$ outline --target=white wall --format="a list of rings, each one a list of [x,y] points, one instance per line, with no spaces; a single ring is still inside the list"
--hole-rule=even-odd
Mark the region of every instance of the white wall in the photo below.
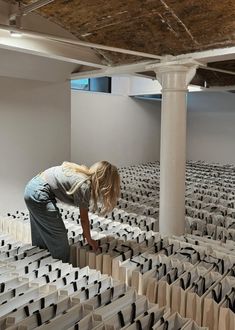
[[[71,153],[72,161],[89,165],[99,160],[105,159],[117,165],[125,165],[141,163],[158,159],[159,151],[159,147],[160,131],[159,127],[160,123],[160,110],[158,102],[154,102],[138,101],[126,96],[98,93],[72,91],[72,107],[71,120],[72,124]]]
[[[190,93],[188,99],[188,124],[187,159],[198,160],[204,160],[210,162],[218,162],[222,164],[231,163],[235,164],[235,94],[224,92],[201,92],[197,93]]]
[[[29,179],[40,171],[48,167],[70,159],[70,87],[69,83],[49,83],[26,80],[6,78],[0,78],[0,153],[1,157],[0,166],[0,214],[6,211],[16,210],[18,208],[25,208],[23,198],[24,186]]]
[[[146,161],[159,159],[160,137],[160,102],[138,101],[126,96],[80,92],[74,91],[72,94],[72,142],[71,153],[73,161],[90,164],[99,159],[108,159],[119,165],[139,163]],[[188,94],[187,135],[187,159],[198,160],[204,160],[208,162],[229,163],[235,164],[235,94],[224,92],[196,92]]]
[[[129,95],[141,95],[146,94],[144,95],[151,94],[157,94],[161,93],[162,88],[159,82],[155,78],[155,80],[147,78],[139,77],[132,77],[130,78],[129,89]]]
[[[111,83],[111,93],[114,95],[126,95],[126,96],[130,94],[130,87],[132,78],[131,77],[121,76],[112,76]]]
[[[76,67],[73,63],[68,63],[61,61],[40,56],[28,54],[12,50],[4,49],[0,49],[0,76],[5,77],[22,79],[26,79],[51,82],[55,82],[64,81],[69,78],[70,74]]]

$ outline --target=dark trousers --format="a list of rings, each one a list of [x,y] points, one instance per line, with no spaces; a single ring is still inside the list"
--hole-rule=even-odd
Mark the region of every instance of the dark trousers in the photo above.
[[[32,241],[32,245],[49,250],[53,258],[62,260],[64,262],[69,262],[69,246],[67,232],[59,210],[57,206],[55,197],[50,187],[40,176],[35,176],[27,185],[25,189],[24,199],[29,211],[31,228]]]

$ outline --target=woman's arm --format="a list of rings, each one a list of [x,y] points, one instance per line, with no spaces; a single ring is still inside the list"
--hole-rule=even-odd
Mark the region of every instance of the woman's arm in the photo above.
[[[96,251],[98,249],[98,245],[97,241],[92,239],[91,237],[90,230],[90,226],[88,214],[88,209],[84,208],[80,208],[80,213],[81,223],[83,231],[83,235],[86,239],[88,243],[92,248],[92,249]]]

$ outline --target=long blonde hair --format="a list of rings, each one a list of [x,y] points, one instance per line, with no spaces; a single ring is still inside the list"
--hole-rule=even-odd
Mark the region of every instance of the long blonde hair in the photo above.
[[[90,180],[91,184],[91,195],[93,206],[93,212],[99,210],[98,203],[102,204],[100,214],[104,215],[112,210],[116,205],[118,199],[120,195],[120,177],[117,168],[113,165],[106,161],[99,161],[91,166],[90,168],[84,165],[80,165],[73,163],[68,162],[64,162],[62,165],[68,175],[74,173],[81,173],[86,177],[82,181],[73,185],[68,193],[69,194],[74,194],[84,181]]]

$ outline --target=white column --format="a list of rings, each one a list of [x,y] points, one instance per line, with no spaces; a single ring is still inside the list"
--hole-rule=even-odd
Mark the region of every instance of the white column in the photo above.
[[[160,165],[160,206],[159,229],[160,233],[170,235],[180,235],[184,233],[185,229],[185,175],[186,153],[186,120],[187,104],[186,99],[187,87],[195,73],[196,67],[190,67],[183,65],[169,65],[160,67],[156,70],[157,78],[162,86],[161,130]]]

